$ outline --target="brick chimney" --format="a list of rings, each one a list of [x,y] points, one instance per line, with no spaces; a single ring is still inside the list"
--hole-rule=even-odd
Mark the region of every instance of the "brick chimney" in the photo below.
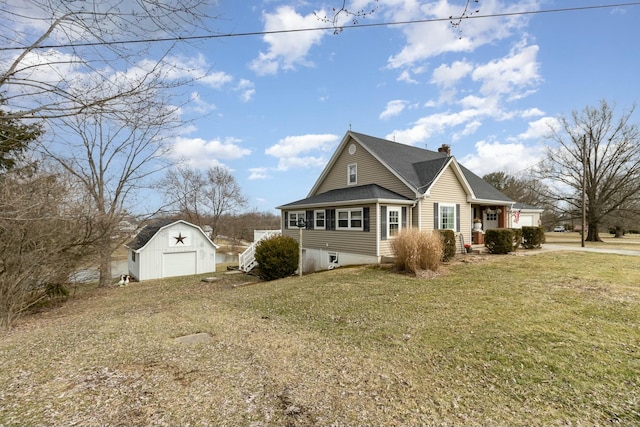
[[[443,153],[447,155],[449,158],[451,155],[451,147],[447,144],[442,144],[442,145],[438,150],[439,153]]]

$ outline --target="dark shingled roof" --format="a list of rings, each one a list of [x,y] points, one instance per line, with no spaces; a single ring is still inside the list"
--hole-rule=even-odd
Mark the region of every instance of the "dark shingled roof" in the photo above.
[[[166,219],[159,219],[152,222],[146,225],[135,237],[135,238],[125,245],[127,247],[133,250],[138,250],[145,246],[158,231],[162,228],[177,221],[176,220]]]
[[[288,208],[315,205],[332,204],[342,202],[373,200],[379,199],[405,201],[412,201],[406,197],[386,189],[376,184],[367,184],[369,185],[355,186],[332,190],[287,204],[279,208]]]
[[[415,188],[424,191],[430,186],[447,163],[449,158],[446,154],[370,136],[354,132],[350,132],[359,142],[388,166],[392,170]],[[461,170],[472,189],[477,199],[482,200],[513,202],[510,198],[463,166],[459,164]]]

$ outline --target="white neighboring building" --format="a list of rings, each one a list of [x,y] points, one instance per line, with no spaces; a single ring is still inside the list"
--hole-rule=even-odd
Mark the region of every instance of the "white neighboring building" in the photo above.
[[[218,246],[210,240],[200,227],[182,220],[157,220],[144,227],[131,242],[125,245],[130,250],[128,262],[129,274],[138,280],[146,280],[170,277],[208,273],[216,271],[216,251]]]
[[[524,226],[531,226],[538,227],[541,223],[541,214],[545,211],[542,209],[520,203],[515,203],[511,208],[508,226],[510,228],[521,228]]]

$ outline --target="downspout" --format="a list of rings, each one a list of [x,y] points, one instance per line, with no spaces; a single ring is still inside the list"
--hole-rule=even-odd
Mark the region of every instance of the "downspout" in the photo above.
[[[376,234],[375,238],[376,242],[376,256],[378,260],[378,263],[381,263],[382,259],[380,253],[380,204],[377,200],[376,203],[376,228],[375,232]]]

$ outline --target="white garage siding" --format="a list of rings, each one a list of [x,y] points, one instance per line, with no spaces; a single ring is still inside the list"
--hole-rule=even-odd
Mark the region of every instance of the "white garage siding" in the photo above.
[[[210,273],[216,271],[216,246],[204,233],[198,226],[179,220],[151,230],[153,234],[145,238],[142,245],[132,242],[129,246],[136,255],[129,254],[129,273],[139,280],[146,280],[187,275]]]
[[[197,274],[197,252],[192,252],[164,253],[162,261],[162,277],[171,277]]]

